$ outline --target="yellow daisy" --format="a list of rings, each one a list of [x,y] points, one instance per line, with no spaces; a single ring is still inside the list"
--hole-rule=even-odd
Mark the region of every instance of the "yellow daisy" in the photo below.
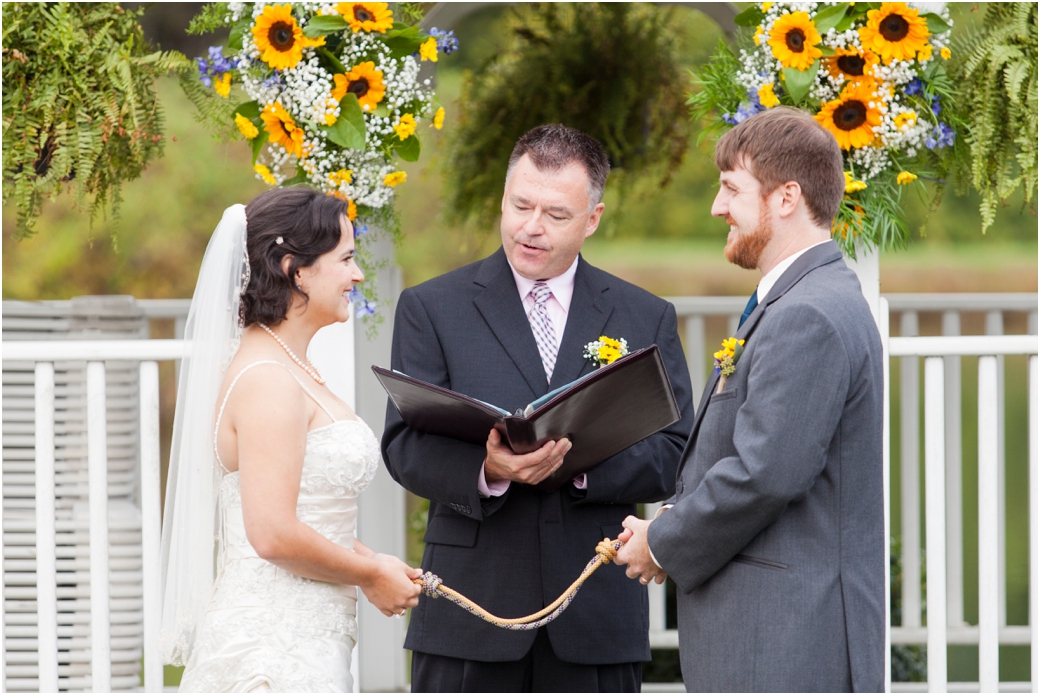
[[[817,46],[821,41],[821,37],[809,15],[804,10],[783,15],[775,21],[769,35],[768,43],[771,47],[773,56],[779,60],[784,67],[793,67],[799,70],[807,70],[816,59],[822,57],[822,52]]]
[[[259,131],[253,122],[240,114],[235,114],[235,124],[246,139],[252,140],[259,135]]]
[[[917,56],[918,60],[923,62],[932,59],[932,54],[933,48],[930,43],[926,43],[922,49],[918,51]]]
[[[760,6],[761,6],[761,10],[764,12],[768,12],[774,3],[775,2],[762,2]]]
[[[303,149],[304,131],[296,125],[293,119],[279,102],[275,102],[264,109],[261,115],[266,130],[270,135],[271,142],[282,145],[288,152],[299,158],[303,158]]]
[[[344,18],[355,33],[360,31],[384,33],[393,27],[393,13],[388,7],[388,3],[378,2],[342,2],[337,4],[336,9]]]
[[[384,177],[384,185],[391,187],[395,187],[398,185],[406,182],[407,176],[406,172],[400,171],[396,171],[388,174]]]
[[[918,178],[918,176],[910,172],[906,171],[901,171],[897,176],[897,183],[900,185],[906,185],[912,182]]]
[[[421,43],[419,51],[421,60],[424,61],[438,62],[437,43],[435,37],[431,37],[422,44]]]
[[[383,100],[385,93],[385,88],[382,71],[376,70],[374,61],[367,61],[354,66],[346,75],[340,74],[334,75],[335,87],[332,92],[332,96],[337,100],[341,99],[349,92],[355,94],[363,111],[373,110]]]
[[[764,85],[758,89],[758,95],[760,103],[766,108],[772,108],[780,103],[774,92],[774,84],[771,82]]]
[[[879,62],[878,56],[870,51],[858,51],[855,47],[837,48],[835,55],[823,58],[823,62],[832,76],[849,80],[854,80],[866,77],[872,77],[874,73],[874,68]]]
[[[756,46],[761,45],[762,40],[765,34],[765,33],[761,26],[758,26],[753,37],[754,42]]]
[[[814,117],[820,124],[834,135],[840,147],[845,150],[864,147],[875,140],[874,127],[880,125],[882,118],[881,112],[877,107],[876,85],[872,81],[863,80],[849,83],[838,98],[826,103]]]
[[[277,185],[277,182],[267,166],[259,164],[255,164],[253,168],[256,173],[260,176],[263,181],[269,185]]]
[[[217,93],[219,95],[224,98],[228,98],[231,84],[231,75],[228,71],[216,77],[213,81],[214,89]]]
[[[431,124],[435,129],[439,130],[443,128],[444,121],[445,117],[445,109],[442,107],[436,111]]]
[[[348,199],[348,203],[347,216],[349,221],[354,222],[357,217],[357,209],[356,205],[354,201]]]
[[[341,169],[329,175],[329,182],[337,188],[344,184],[349,185],[352,181],[353,171],[348,169]]]
[[[868,23],[859,29],[860,40],[865,48],[877,54],[886,65],[897,60],[911,60],[928,45],[927,39],[930,35],[925,19],[919,16],[918,9],[909,7],[905,2],[886,2],[878,9],[867,12]]]
[[[325,41],[324,36],[317,39],[307,39],[293,16],[290,3],[282,5],[268,5],[257,19],[252,30],[254,41],[261,54],[261,59],[273,69],[282,70],[293,67],[301,61],[304,48],[324,45]]]
[[[851,173],[846,171],[844,172],[845,182],[845,193],[853,193],[867,189],[867,184],[863,181],[854,179]]]
[[[948,47],[944,47],[940,49],[940,55],[943,60],[949,60],[952,55],[951,51]]]
[[[911,126],[915,124],[918,118],[916,112],[912,111],[898,113],[894,119],[894,124],[896,128],[901,130],[908,125]]]
[[[404,140],[411,136],[416,131],[416,121],[412,115],[407,113],[402,115],[397,125],[393,127],[399,139]]]

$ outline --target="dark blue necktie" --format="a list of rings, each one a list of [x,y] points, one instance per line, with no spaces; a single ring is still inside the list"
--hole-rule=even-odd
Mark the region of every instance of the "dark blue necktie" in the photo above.
[[[740,318],[738,328],[743,325],[748,318],[758,305],[758,301],[757,288],[752,294]]]

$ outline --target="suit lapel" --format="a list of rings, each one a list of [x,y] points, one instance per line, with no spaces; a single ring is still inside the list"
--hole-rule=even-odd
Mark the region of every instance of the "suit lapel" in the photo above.
[[[474,303],[488,325],[528,383],[536,397],[544,395],[549,389],[538,349],[512,274],[505,257],[504,251],[500,248],[497,252],[485,260],[473,282],[485,288],[474,298]]]
[[[584,348],[587,343],[598,339],[613,309],[613,305],[604,293],[607,287],[594,282],[592,268],[579,256],[579,264],[576,270],[574,288],[565,328],[559,349],[550,386],[551,389],[567,384],[596,367],[583,356]]]
[[[810,271],[815,268],[841,259],[841,253],[836,243],[832,240],[812,248],[804,253],[783,273],[764,300],[760,302],[734,336],[739,340],[748,341],[769,306],[780,298]],[[715,391],[720,375],[713,369],[695,414],[695,418],[690,437],[682,456],[677,476],[680,476],[698,435],[699,427],[711,396]]]

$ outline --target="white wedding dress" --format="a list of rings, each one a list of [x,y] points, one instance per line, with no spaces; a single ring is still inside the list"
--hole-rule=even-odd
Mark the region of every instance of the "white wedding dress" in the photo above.
[[[238,472],[228,472],[222,479],[219,491],[220,558],[213,593],[198,631],[180,685],[181,692],[353,692],[350,670],[351,651],[357,640],[356,604],[357,587],[312,580],[295,575],[260,558],[250,544],[245,532]],[[308,432],[297,509],[297,518],[339,546],[353,548],[358,495],[373,479],[381,457],[378,441],[368,426],[360,420],[337,420],[297,377],[301,387],[335,422]],[[243,372],[259,364],[284,364],[271,360],[249,364],[232,380],[228,395]],[[227,401],[226,394],[217,418],[217,427]]]

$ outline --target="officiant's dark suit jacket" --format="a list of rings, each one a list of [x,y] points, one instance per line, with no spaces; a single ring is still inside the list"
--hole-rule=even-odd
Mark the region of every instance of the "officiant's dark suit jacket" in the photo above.
[[[675,504],[649,526],[650,550],[677,585],[680,652],[684,682],[690,691],[880,691],[884,685],[885,574],[882,463],[882,349],[879,334],[855,274],[847,267],[833,241],[809,249],[784,273],[735,336],[746,341],[744,351],[721,393],[716,393],[718,377],[709,378],[677,482]]]
[[[431,501],[422,568],[434,572],[448,585],[500,617],[519,617],[535,612],[552,602],[577,578],[604,537],[617,538],[623,518],[636,512],[636,503],[660,501],[673,494],[678,461],[693,421],[689,374],[678,336],[674,306],[579,259],[572,298],[550,385],[547,381],[533,334],[504,252],[500,249],[490,257],[402,292],[396,312],[391,367],[415,377],[512,411],[596,368],[582,356],[585,344],[604,336],[626,339],[631,350],[658,344],[682,415],[680,421],[598,465],[587,474],[587,490],[579,491],[570,483],[551,494],[514,481],[502,497],[480,498],[477,489],[478,476],[486,454],[486,447],[419,432],[407,427],[389,403],[382,445],[384,459],[393,478],[410,491]],[[568,610],[547,628],[554,653],[562,660],[583,665],[649,661],[647,589],[624,575],[623,568],[612,564],[600,568],[583,586]],[[423,597],[411,617],[405,647],[414,651],[477,661],[514,661],[522,658],[533,646],[535,631],[510,631],[489,625],[446,600]]]

